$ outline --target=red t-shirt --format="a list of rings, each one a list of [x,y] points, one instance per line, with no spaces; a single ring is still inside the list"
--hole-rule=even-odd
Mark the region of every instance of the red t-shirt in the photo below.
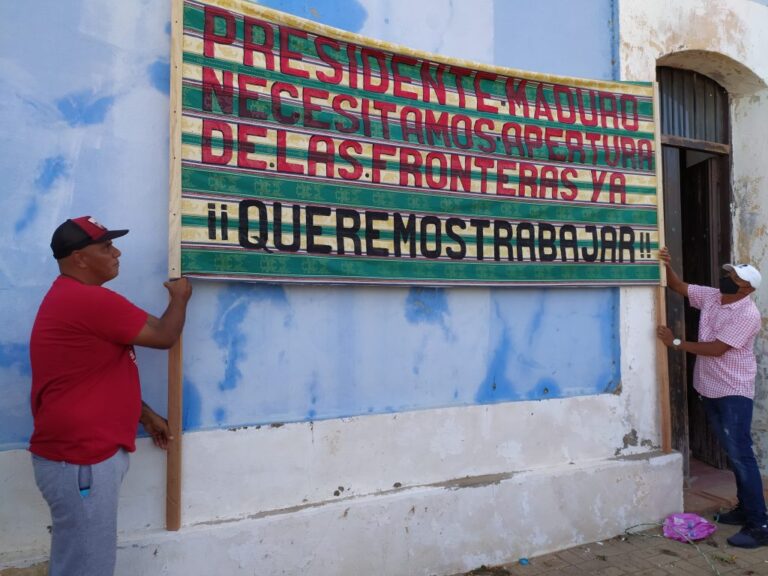
[[[116,293],[101,286],[86,285],[69,277],[59,275],[41,303],[31,334],[30,351],[32,374],[31,406],[34,419],[34,431],[30,441],[30,451],[47,459],[85,465],[98,463],[114,455],[121,446],[131,452],[135,450],[135,438],[141,410],[141,395],[138,370],[132,343],[146,322],[147,313]]]

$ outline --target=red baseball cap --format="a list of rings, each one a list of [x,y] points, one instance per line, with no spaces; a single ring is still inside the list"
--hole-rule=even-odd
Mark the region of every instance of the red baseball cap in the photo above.
[[[67,220],[57,227],[52,236],[51,245],[54,257],[58,260],[69,256],[73,251],[82,249],[89,245],[106,241],[123,236],[130,231],[126,229],[120,230],[109,230],[89,215]]]

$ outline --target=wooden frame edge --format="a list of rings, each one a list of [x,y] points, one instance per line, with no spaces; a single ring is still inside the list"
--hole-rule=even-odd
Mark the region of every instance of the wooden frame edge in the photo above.
[[[173,279],[181,277],[181,256],[180,252],[181,216],[181,72],[183,49],[183,0],[170,0],[171,6],[170,107],[169,184],[169,278]],[[166,530],[177,531],[181,526],[181,500],[183,391],[182,386],[183,377],[182,356],[183,343],[181,336],[168,353],[168,420],[170,433],[173,438],[169,443],[167,450],[166,489]]]
[[[668,358],[668,350],[661,340],[656,338],[656,363],[658,386],[661,448],[664,453],[672,453],[670,389]],[[656,146],[657,201],[659,249],[665,245],[664,222],[663,165],[659,87],[658,82],[654,82],[654,123]],[[660,284],[656,292],[656,326],[666,325],[666,285],[666,269],[660,261]]]

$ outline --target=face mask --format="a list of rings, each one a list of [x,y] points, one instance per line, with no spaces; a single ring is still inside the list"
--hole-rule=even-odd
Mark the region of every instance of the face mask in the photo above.
[[[719,287],[721,294],[735,294],[739,291],[739,287],[730,276],[725,276],[720,278]]]

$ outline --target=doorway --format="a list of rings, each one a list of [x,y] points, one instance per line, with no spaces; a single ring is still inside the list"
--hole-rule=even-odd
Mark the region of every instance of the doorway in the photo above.
[[[665,236],[676,271],[686,282],[713,286],[717,285],[722,264],[730,261],[731,235],[730,144],[727,92],[712,79],[692,71],[660,66],[657,70],[661,101]],[[693,388],[693,370],[696,356],[677,352],[669,352],[670,399],[672,422],[672,446],[683,455],[685,478],[690,477],[690,462],[692,458],[718,468],[726,468],[726,458],[709,427],[698,395]],[[667,323],[676,335],[684,335],[687,340],[697,340],[699,313],[681,297],[667,291]]]

